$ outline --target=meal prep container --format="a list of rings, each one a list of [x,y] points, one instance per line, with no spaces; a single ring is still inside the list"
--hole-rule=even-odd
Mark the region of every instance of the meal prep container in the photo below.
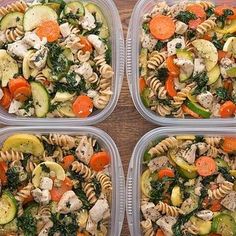
[[[54,133],[58,133],[72,135],[90,135],[98,140],[99,144],[106,149],[109,153],[111,157],[111,167],[112,189],[112,200],[110,228],[108,235],[113,236],[118,236],[120,235],[123,223],[125,208],[125,199],[124,201],[125,193],[125,182],[123,169],[118,150],[114,142],[108,134],[101,130],[97,128],[91,127],[55,127],[51,128],[43,126],[35,127],[11,127],[0,129],[0,143],[2,144],[7,137],[13,134],[18,133],[44,134]]]
[[[127,37],[126,46],[126,56],[127,58],[126,69],[129,86],[133,101],[136,108],[143,117],[147,120],[153,123],[160,125],[189,125],[193,126],[198,125],[202,126],[215,125],[228,126],[236,124],[236,119],[234,118],[223,119],[219,118],[203,119],[193,119],[187,118],[183,119],[175,118],[170,118],[162,117],[156,113],[145,107],[142,102],[140,97],[139,90],[138,78],[140,77],[139,70],[139,57],[141,45],[140,40],[142,25],[143,20],[142,19],[143,15],[151,11],[158,2],[162,2],[162,0],[139,0],[136,5],[133,11],[129,26]],[[220,0],[212,1],[216,4],[225,4],[235,6],[235,1],[231,0],[224,1]],[[170,5],[180,2],[178,0],[165,0]],[[197,1],[189,0],[189,2],[195,2]]]
[[[98,123],[102,121],[108,117],[112,113],[115,108],[118,101],[119,96],[121,89],[124,73],[124,62],[125,58],[124,53],[124,39],[122,27],[120,18],[119,13],[113,0],[86,0],[83,2],[90,2],[94,3],[98,5],[102,11],[106,19],[109,26],[110,32],[110,40],[112,47],[112,65],[114,72],[112,87],[113,94],[109,103],[106,108],[100,111],[97,111],[87,118],[42,118],[18,117],[15,115],[10,114],[2,108],[0,106],[0,123],[8,125],[44,125],[48,126],[53,124],[58,125],[93,125]],[[17,0],[0,0],[0,7],[16,1]],[[72,0],[65,0],[65,2],[69,2]]]
[[[141,231],[140,222],[141,217],[140,210],[140,200],[141,194],[140,181],[142,173],[142,164],[144,153],[147,148],[152,146],[152,142],[159,138],[164,136],[183,135],[189,134],[196,135],[222,136],[236,136],[236,128],[217,128],[217,132],[215,128],[196,128],[174,127],[172,128],[158,128],[151,131],[146,134],[139,140],[134,149],[130,162],[127,176],[126,185],[126,210],[128,222],[129,227],[131,236],[142,235]]]

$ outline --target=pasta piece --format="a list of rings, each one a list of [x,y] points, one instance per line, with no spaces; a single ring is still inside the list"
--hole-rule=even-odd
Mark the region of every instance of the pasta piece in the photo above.
[[[223,198],[232,191],[233,187],[233,183],[226,181],[221,184],[220,184],[218,189],[210,190],[209,188],[208,193],[208,194],[211,199],[215,199],[219,200],[219,199]]]
[[[21,39],[24,35],[24,30],[23,26],[19,25],[15,28],[11,28],[6,30],[5,34],[6,38],[9,43],[15,42],[17,40]]]
[[[77,54],[77,57],[78,61],[84,63],[82,62],[86,62],[90,59],[90,55],[91,55],[89,51],[86,51],[85,53],[81,50],[79,50]]]
[[[58,146],[65,148],[63,149],[67,149],[67,150],[72,148],[75,147],[75,139],[72,137],[68,135],[54,134],[50,134],[47,140],[46,138],[45,141],[46,141],[50,144],[55,145],[60,145]]]
[[[7,14],[11,12],[25,12],[28,7],[25,1],[21,0],[20,0],[18,1],[17,1],[7,5],[6,7],[0,7],[0,18],[1,18]]]
[[[209,156],[215,158],[218,156],[218,148],[214,147],[215,146],[210,146],[208,152],[207,151],[207,156]]]
[[[143,233],[144,236],[154,236],[154,231],[151,220],[149,219],[146,220],[141,222],[141,225]]]
[[[15,161],[23,160],[23,154],[19,152],[12,150],[8,151],[0,151],[0,161],[8,162]]]
[[[179,107],[177,110],[172,112],[172,114],[173,114],[175,118],[184,118],[185,117],[182,107]]]
[[[97,200],[96,194],[94,189],[94,185],[91,183],[84,183],[83,188],[84,191],[87,197],[89,202],[91,203],[89,204],[95,204],[98,199]]]
[[[112,190],[112,185],[110,177],[100,172],[96,174],[96,176],[101,185],[102,189],[102,192],[107,192],[108,190],[108,192]]]
[[[99,71],[102,77],[107,79],[112,78],[113,74],[114,74],[113,70],[111,66],[107,64],[106,59],[106,58],[105,54],[101,54],[94,58],[95,63],[96,65],[99,69]]]
[[[188,221],[188,222],[184,224],[183,228],[183,232],[186,234],[187,233],[189,233],[193,235],[197,235],[199,234],[199,230],[197,226],[193,223],[190,221]]]
[[[79,174],[87,181],[92,179],[95,175],[95,173],[88,167],[82,163],[77,161],[76,161],[72,163],[72,170]]]
[[[166,52],[159,53],[158,51],[153,51],[151,54],[147,63],[148,68],[152,70],[155,70],[161,66],[164,62],[166,60],[167,54]]]
[[[218,147],[220,143],[222,140],[222,138],[220,137],[207,137],[203,139],[205,140],[205,142],[210,145],[213,146],[214,146]]]
[[[210,16],[210,17],[198,26],[196,30],[199,33],[197,34],[203,35],[209,31],[215,28],[216,26],[216,17],[214,16]]]
[[[32,183],[27,183],[29,184],[22,189],[17,192],[15,198],[18,202],[23,203],[24,200],[28,198],[31,194],[31,189],[32,191],[33,187]]]
[[[93,100],[93,102],[94,106],[98,109],[104,109],[108,104],[110,100],[112,94],[112,90],[111,92],[110,88],[105,89],[107,90],[102,90]]]
[[[214,3],[213,3],[209,1],[201,1],[196,3],[198,4],[198,5],[202,7],[204,7],[202,8],[206,11],[211,8],[214,7]]]
[[[166,105],[159,104],[153,107],[151,107],[151,111],[152,110],[159,114],[159,115],[164,117],[170,115],[172,110],[172,109],[171,107]]]
[[[156,209],[163,214],[165,214],[169,216],[176,217],[180,214],[182,214],[181,208],[180,210],[179,208],[172,206],[168,205],[168,204],[161,201],[156,205]]]
[[[151,88],[155,95],[156,94],[157,94],[158,91],[162,85],[163,84],[159,81],[161,80],[156,79],[158,78],[153,75],[148,77],[146,83],[147,81],[147,85]]]

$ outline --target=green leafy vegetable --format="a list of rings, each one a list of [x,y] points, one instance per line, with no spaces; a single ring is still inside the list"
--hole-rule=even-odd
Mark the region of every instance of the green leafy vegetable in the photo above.
[[[92,182],[94,186],[94,190],[97,198],[99,198],[99,197],[101,193],[101,185],[99,181],[95,178],[92,180]]]
[[[197,86],[192,94],[197,95],[206,91],[207,91],[207,84],[209,79],[206,73],[207,72],[205,72],[197,74],[190,79],[195,82],[196,82]]]
[[[205,11],[206,13],[208,19],[211,15],[215,14],[214,13],[214,8],[213,7],[210,7]]]
[[[233,183],[236,179],[235,177],[230,174],[227,168],[223,167],[218,167],[218,170],[223,176],[226,180]]]
[[[218,16],[216,20],[217,25],[222,28],[224,28],[224,27],[226,23],[226,19],[227,21],[228,16],[234,15],[234,12],[230,9],[224,9],[223,14],[223,15]]]
[[[155,50],[159,51],[166,46],[167,43],[162,41],[158,40],[155,46]]]
[[[229,92],[226,88],[222,87],[220,87],[216,89],[216,94],[221,100],[226,101],[231,99],[230,96]]]
[[[183,23],[188,24],[190,20],[194,20],[198,18],[196,16],[195,14],[188,11],[181,11],[175,18],[180,21],[185,22]]]
[[[196,30],[187,30],[187,34],[186,32],[188,40],[191,40],[196,37]]]
[[[150,31],[149,24],[146,22],[145,21],[142,25],[142,27],[145,33],[148,34]]]
[[[8,169],[6,173],[8,181],[7,185],[10,190],[16,190],[18,188],[21,181],[20,182],[20,177],[19,173],[18,168],[14,167],[12,167]]]
[[[156,73],[156,77],[161,81],[166,81],[167,77],[168,79],[169,73],[167,68],[161,68],[157,70]]]
[[[53,155],[54,151],[56,150],[56,146],[54,145],[52,145],[48,143],[44,140],[42,141],[43,143],[44,148],[49,156]]]
[[[107,45],[107,49],[105,53],[105,58],[107,63],[110,64],[111,64],[112,60],[112,53],[111,44],[110,43],[106,43]]]
[[[24,236],[35,236],[37,235],[36,218],[34,217],[30,214],[23,214],[22,216],[18,217],[17,224],[18,227],[24,232]]]
[[[48,173],[50,173],[50,168],[49,168],[43,163],[41,164],[40,165],[40,166],[43,172]]]
[[[218,39],[216,34],[213,35],[215,36],[213,36],[211,41],[217,49],[222,50],[223,50],[223,43]]]
[[[83,204],[82,208],[88,210],[90,210],[92,206],[88,200],[88,199],[85,193],[82,189],[82,187],[78,187],[80,188],[77,188],[73,190],[75,193],[79,198],[82,202]]]

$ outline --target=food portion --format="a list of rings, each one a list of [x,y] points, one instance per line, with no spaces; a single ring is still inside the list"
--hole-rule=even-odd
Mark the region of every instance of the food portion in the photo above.
[[[141,179],[141,223],[142,235],[149,236],[187,236],[196,235],[219,236],[236,236],[236,158],[235,154],[236,148],[236,137],[207,136],[179,135],[180,136],[160,137],[149,145],[143,156],[143,165]]]
[[[57,0],[28,3],[20,0],[0,8],[0,105],[9,113],[22,117],[55,118],[53,117],[84,118],[93,115],[96,111],[104,109],[108,104],[112,95],[112,81],[114,73],[112,66],[112,51],[110,39],[110,32],[107,21],[100,8],[91,2],[75,1],[64,2],[63,0]]]
[[[186,118],[231,118],[235,117],[236,107],[236,32],[236,8],[229,5],[216,5],[209,1],[201,1],[197,2],[185,1],[179,1],[179,3],[170,6],[165,2],[160,2],[155,5],[152,10],[143,16],[141,39],[141,48],[139,62],[140,75],[139,78],[139,91],[143,105],[158,115],[163,117]]]
[[[20,133],[9,136],[3,143],[0,150],[0,235],[51,236],[59,235],[68,236],[108,235],[111,215],[112,193],[112,186],[110,165],[111,159],[109,154],[99,143],[94,137],[82,135],[74,136],[62,134],[37,135]]]

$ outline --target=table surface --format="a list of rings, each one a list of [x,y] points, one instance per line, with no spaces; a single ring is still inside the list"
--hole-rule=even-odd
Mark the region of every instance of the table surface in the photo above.
[[[126,77],[125,75],[119,100],[116,108],[110,117],[106,120],[96,126],[107,132],[113,139],[117,145],[120,153],[126,177],[130,158],[132,154],[134,147],[139,139],[148,131],[156,127],[156,126],[146,121],[137,111],[133,104],[129,90]],[[137,0],[114,0],[118,8],[122,22],[125,37],[126,39],[126,35],[131,14],[135,4],[136,4]],[[121,236],[126,236],[130,235],[129,232],[126,217],[125,219]]]

